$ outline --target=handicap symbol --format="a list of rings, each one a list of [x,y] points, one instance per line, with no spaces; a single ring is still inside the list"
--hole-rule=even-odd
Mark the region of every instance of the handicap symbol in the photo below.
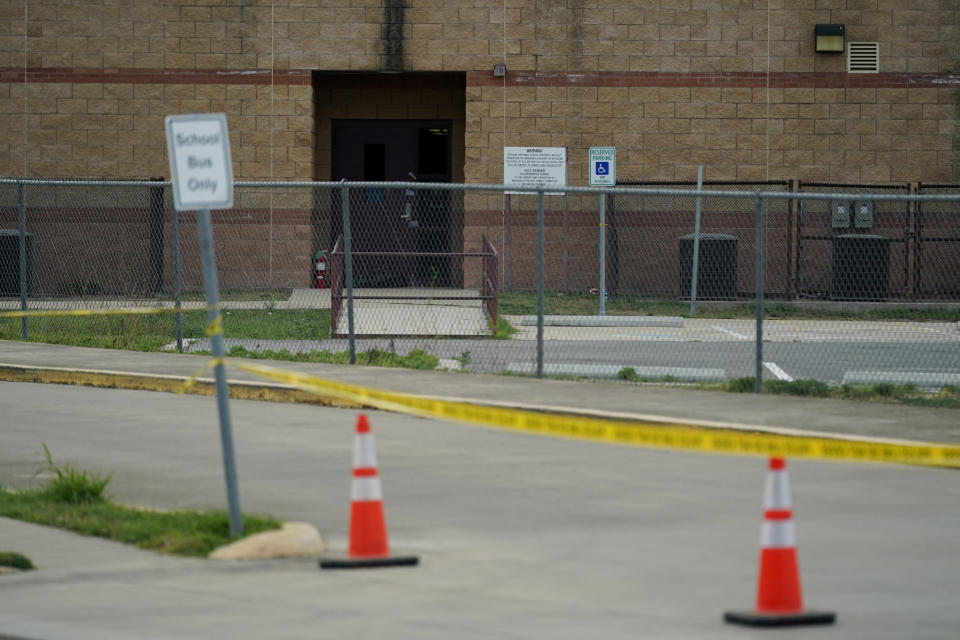
[[[598,161],[596,164],[596,175],[608,175],[608,170],[609,162],[602,162]]]

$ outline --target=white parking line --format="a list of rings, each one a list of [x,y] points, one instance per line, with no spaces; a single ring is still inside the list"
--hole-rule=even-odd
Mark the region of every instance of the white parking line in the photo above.
[[[750,340],[749,336],[744,335],[722,327],[716,325],[712,325],[711,328],[715,330],[720,332],[725,333],[739,339],[744,340]]]
[[[794,379],[777,365],[773,362],[763,362],[763,365],[774,375],[780,380],[788,381],[793,381]]]

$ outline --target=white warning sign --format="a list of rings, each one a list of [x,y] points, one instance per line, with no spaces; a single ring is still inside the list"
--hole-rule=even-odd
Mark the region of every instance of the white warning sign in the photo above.
[[[544,187],[552,190],[546,195],[563,195],[563,191],[557,192],[556,188],[566,188],[566,147],[504,147],[504,184],[508,189],[504,193],[526,193],[524,192],[510,191],[508,187]]]

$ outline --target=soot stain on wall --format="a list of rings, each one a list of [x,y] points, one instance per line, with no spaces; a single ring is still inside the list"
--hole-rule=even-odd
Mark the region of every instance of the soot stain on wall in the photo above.
[[[382,71],[400,71],[404,70],[403,45],[404,11],[403,0],[385,0],[384,7],[383,22],[381,28],[381,38],[383,45],[383,54]]]

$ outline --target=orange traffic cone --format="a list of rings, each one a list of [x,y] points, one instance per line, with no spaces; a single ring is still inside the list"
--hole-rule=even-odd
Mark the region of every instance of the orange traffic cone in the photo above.
[[[779,626],[809,624],[833,624],[837,616],[831,612],[804,611],[796,549],[796,537],[793,523],[790,488],[785,458],[771,458],[765,488],[764,515],[756,607],[754,612],[725,612],[725,621],[753,626]]]
[[[353,463],[352,497],[349,533],[349,549],[347,558],[336,558],[320,559],[320,568],[362,568],[405,565],[416,565],[419,559],[414,556],[390,556],[382,499],[382,490],[379,476],[373,435],[366,415],[360,414],[357,422]]]

